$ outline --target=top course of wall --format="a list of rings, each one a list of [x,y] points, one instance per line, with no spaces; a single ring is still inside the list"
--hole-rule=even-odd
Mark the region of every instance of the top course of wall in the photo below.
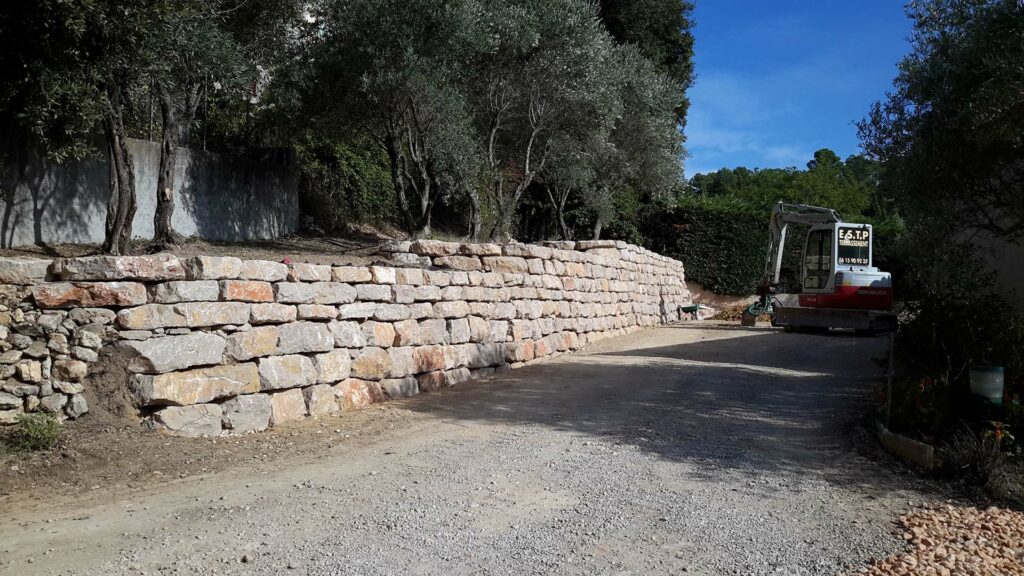
[[[613,241],[553,242],[540,245],[467,244],[426,240],[383,244],[372,266],[338,266],[202,256],[182,260],[170,254],[42,260],[0,259],[0,422],[12,422],[23,412],[47,412],[74,419],[87,413],[89,394],[112,393],[90,384],[94,364],[105,354],[119,352],[128,375],[122,384],[146,424],[183,435],[214,435],[259,430],[310,415],[315,416],[433,390],[584,347],[593,341],[680,319],[680,307],[690,303],[681,263],[631,245]]]

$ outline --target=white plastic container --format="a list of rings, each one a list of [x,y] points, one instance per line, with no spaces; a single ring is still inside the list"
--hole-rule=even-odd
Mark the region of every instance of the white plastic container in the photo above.
[[[972,394],[983,397],[995,405],[1002,405],[1004,384],[1004,371],[1003,367],[976,367],[970,369],[970,387]]]

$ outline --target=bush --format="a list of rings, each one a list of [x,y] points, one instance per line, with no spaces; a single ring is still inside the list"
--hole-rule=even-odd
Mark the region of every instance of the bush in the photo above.
[[[1005,442],[988,432],[979,434],[966,425],[961,425],[956,431],[939,449],[941,464],[940,471],[946,475],[964,481],[970,485],[978,486],[994,498],[1021,502],[1024,495],[1020,476],[1020,468],[1005,451]]]
[[[13,439],[14,448],[21,451],[37,451],[53,449],[59,441],[61,429],[59,421],[53,415],[37,413],[35,414],[22,414],[17,417],[17,424],[18,428]]]

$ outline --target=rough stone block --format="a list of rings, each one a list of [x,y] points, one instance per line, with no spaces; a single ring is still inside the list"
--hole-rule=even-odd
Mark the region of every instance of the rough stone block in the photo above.
[[[425,284],[441,287],[444,287],[450,285],[452,276],[451,272],[441,271],[424,270],[423,273]]]
[[[226,354],[237,361],[243,361],[258,357],[274,355],[278,353],[278,343],[279,335],[277,326],[262,326],[245,331],[234,333],[226,337]]]
[[[272,408],[271,396],[267,394],[247,394],[233,398],[222,403],[222,422],[223,428],[237,434],[261,431],[269,427]]]
[[[382,303],[375,307],[373,318],[379,321],[390,322],[409,319],[410,315],[409,308],[403,304],[392,304]]]
[[[360,284],[355,286],[357,300],[363,301],[392,302],[394,297],[393,289],[391,285],[372,284]]]
[[[395,272],[396,276],[396,284],[403,285],[417,286],[424,283],[424,270],[417,268],[397,268]]]
[[[67,396],[61,393],[54,393],[40,398],[39,402],[39,407],[42,411],[50,413],[59,414],[67,403]]]
[[[74,394],[69,399],[64,408],[65,414],[71,419],[76,419],[88,412],[88,402],[82,394]]]
[[[194,280],[215,280],[237,278],[242,274],[243,264],[239,258],[232,257],[196,256],[187,260],[185,264],[187,278]]]
[[[313,303],[317,295],[317,291],[313,284],[307,283],[285,282],[280,282],[273,285],[275,293],[275,301],[279,303],[296,304]]]
[[[260,388],[260,381],[256,365],[252,363],[216,366],[157,375],[140,374],[133,376],[133,387],[140,406],[169,405],[186,405],[207,403],[222,398],[258,392]]]
[[[353,322],[334,321],[328,324],[336,346],[342,348],[361,348],[367,346],[368,342],[366,337],[361,328],[360,324]]]
[[[444,369],[446,360],[445,355],[446,346],[434,345],[432,346],[422,346],[414,348],[413,357],[414,355],[415,369],[417,373]]]
[[[389,376],[393,378],[400,378],[414,374],[416,370],[416,364],[414,358],[414,352],[413,348],[406,346],[401,347],[393,347],[388,350],[388,354],[391,360],[391,368]]]
[[[342,320],[347,319],[366,319],[372,317],[377,304],[373,302],[354,302],[349,304],[345,304],[338,307],[338,311],[337,318]]]
[[[297,310],[295,306],[291,305],[275,303],[255,303],[250,308],[250,324],[273,324],[291,322],[295,321],[297,317]]]
[[[335,340],[328,325],[323,323],[305,322],[301,321],[277,326],[278,336],[278,354],[291,354],[317,352],[327,352],[334,348]]]
[[[438,318],[458,318],[467,316],[469,313],[469,305],[463,301],[451,301],[449,302],[438,302],[433,305],[434,312],[434,316]]]
[[[338,314],[338,309],[334,306],[319,304],[298,304],[297,317],[301,320],[332,320],[336,318]]]
[[[34,286],[32,290],[33,298],[38,306],[43,309],[112,306],[138,306],[146,303],[149,298],[144,284],[132,282],[60,282]]]
[[[96,256],[77,258],[61,258],[54,261],[52,269],[55,275],[63,280],[80,281],[132,280],[151,281],[186,279],[185,269],[177,257],[170,254],[156,254],[144,256]]]
[[[393,325],[395,331],[394,346],[407,346],[420,344],[420,323],[416,320],[410,319],[397,322]]]
[[[351,368],[351,360],[349,351],[346,349],[334,349],[332,351],[314,356],[313,360],[317,373],[317,383],[324,384],[331,384],[342,381],[350,376]]]
[[[85,378],[88,371],[88,367],[86,363],[79,360],[67,359],[53,361],[52,370],[52,377],[63,381],[72,382],[78,382]]]
[[[420,343],[427,345],[434,345],[445,344],[449,342],[450,338],[448,331],[447,321],[443,319],[429,319],[420,322]]]
[[[385,378],[390,374],[391,368],[391,358],[384,349],[375,347],[366,347],[359,352],[352,361],[351,368],[351,373],[353,377],[365,380],[377,381]]]
[[[485,256],[500,256],[502,253],[500,245],[491,243],[465,243],[460,245],[459,253],[466,255]]]
[[[368,267],[352,266],[347,266],[341,267],[337,266],[332,268],[332,280],[336,282],[356,284],[361,283],[370,282],[372,278],[370,271]]]
[[[45,259],[32,259],[10,258],[0,258],[0,284],[17,285],[32,285],[47,278],[52,261]]]
[[[293,263],[288,266],[288,280],[292,282],[328,282],[332,280],[332,271],[331,266],[306,263]]]
[[[450,386],[452,386],[471,380],[472,376],[471,372],[468,368],[460,367],[445,372],[446,383]]]
[[[356,300],[357,292],[355,288],[349,284],[333,282],[318,282],[312,284],[315,293],[313,303],[328,305],[336,305],[350,303]]]
[[[469,337],[466,341],[481,342],[490,341],[490,326],[488,321],[476,316],[470,316],[467,318],[468,322],[468,329]]]
[[[332,387],[340,405],[343,410],[349,410],[365,408],[374,403],[383,400],[383,394],[380,386],[377,382],[364,380],[353,378],[349,378]]]
[[[470,322],[465,318],[448,320],[448,330],[450,337],[450,342],[453,344],[457,344],[469,342],[470,338]]]
[[[153,303],[171,304],[184,302],[217,301],[220,295],[220,288],[218,282],[213,280],[205,281],[169,281],[149,286],[148,290],[150,299]]]
[[[440,389],[449,385],[445,372],[440,370],[418,375],[416,378],[420,392],[430,392],[440,390]]]
[[[256,302],[274,302],[274,292],[271,284],[264,281],[242,280],[222,280],[220,283],[220,299],[227,301]]]
[[[303,389],[303,393],[307,411],[310,416],[317,417],[339,411],[341,408],[339,405],[337,397],[332,387],[325,384],[319,384]]]
[[[429,256],[445,256],[458,253],[460,247],[459,243],[425,239],[412,242],[409,248],[409,252],[420,255]]]
[[[405,398],[413,396],[419,393],[419,388],[417,378],[412,376],[401,378],[393,378],[380,381],[380,387],[384,395],[391,399]]]
[[[372,281],[377,284],[394,284],[396,281],[396,269],[392,267],[376,266],[371,266],[370,269]]]
[[[225,345],[224,339],[217,335],[203,332],[196,332],[179,336],[167,336],[140,341],[125,341],[120,345],[134,354],[128,366],[132,372],[140,373],[159,374],[196,366],[218,364],[222,362]]]
[[[248,322],[250,315],[250,304],[241,302],[194,302],[175,305],[176,309],[185,317],[187,326],[192,328],[228,325],[242,325]]]
[[[369,345],[385,348],[393,345],[395,340],[395,330],[392,324],[384,322],[367,321],[360,325]]]
[[[300,420],[307,415],[307,410],[303,391],[299,389],[293,389],[285,391],[271,394],[271,409],[270,426],[273,427],[289,422]]]
[[[242,268],[238,277],[241,279],[252,280],[258,280],[272,282],[277,282],[285,280],[288,274],[288,266],[282,263],[262,260],[246,260],[242,262]]]
[[[317,380],[317,373],[312,360],[306,356],[296,355],[265,357],[259,360],[258,369],[262,391],[300,387],[315,384]]]
[[[35,383],[42,381],[42,366],[40,362],[35,360],[23,360],[16,365],[17,376],[22,382]]]
[[[522,257],[504,256],[483,257],[484,264],[488,270],[498,273],[525,273],[529,272],[529,267],[526,260]]]
[[[152,417],[152,423],[159,429],[163,429],[172,434],[191,437],[210,436],[221,435],[223,411],[221,406],[216,404],[199,404],[187,406],[173,406],[165,408],[155,413]]]
[[[483,268],[479,258],[475,256],[468,256],[455,255],[451,256],[444,256],[432,258],[435,266],[454,270],[465,271],[477,271]]]

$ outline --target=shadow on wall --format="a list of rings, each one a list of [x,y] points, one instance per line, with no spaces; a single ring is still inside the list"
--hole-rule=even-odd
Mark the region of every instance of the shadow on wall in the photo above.
[[[445,420],[533,424],[606,439],[614,443],[628,445],[670,461],[685,461],[695,464],[697,477],[710,477],[723,470],[754,479],[769,471],[793,472],[841,485],[882,486],[872,467],[842,465],[842,458],[857,459],[845,437],[851,419],[862,415],[871,399],[873,358],[884,351],[885,340],[837,336],[817,336],[764,332],[754,335],[608,353],[580,354],[498,376],[492,382],[463,386],[404,402],[403,408],[435,415]],[[678,325],[659,329],[666,331],[704,330]]]
[[[280,158],[273,161],[258,161],[217,154],[180,150],[179,155],[177,200],[179,209],[173,222],[178,233],[193,235],[206,239],[232,241],[261,238],[272,238],[296,232],[299,228],[300,210],[297,195],[298,174],[292,166],[283,165]]]
[[[47,166],[39,153],[6,143],[6,165],[2,173],[2,217],[0,221],[0,247],[7,248],[30,244],[43,245],[59,243],[93,243],[98,228],[101,240],[104,228],[108,184],[106,161],[99,158],[87,159],[58,166]]]

